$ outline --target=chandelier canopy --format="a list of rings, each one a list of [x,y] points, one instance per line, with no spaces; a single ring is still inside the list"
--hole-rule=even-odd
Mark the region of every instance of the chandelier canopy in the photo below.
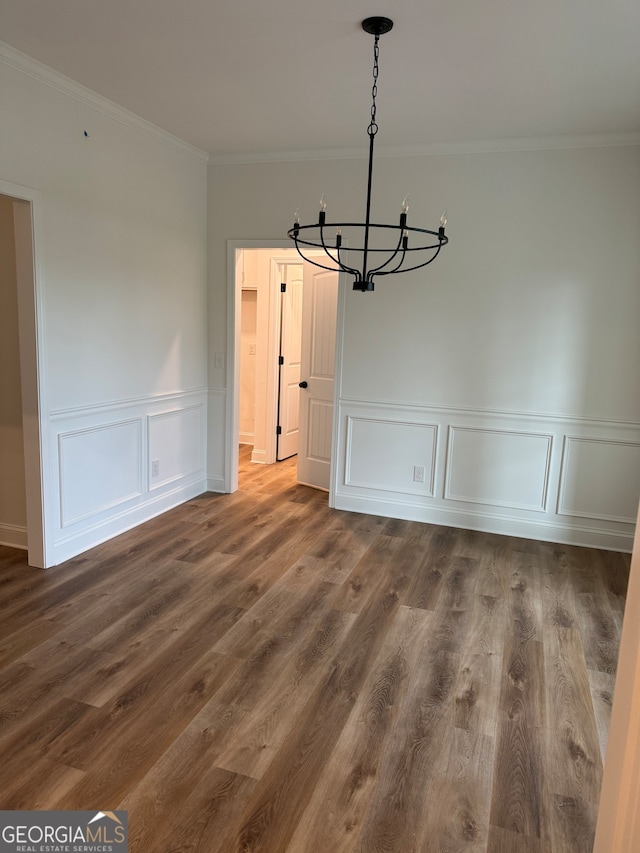
[[[301,225],[296,211],[294,226],[287,232],[298,252],[305,261],[324,269],[342,271],[354,277],[353,289],[365,292],[374,290],[374,278],[418,269],[432,262],[448,242],[445,230],[447,219],[443,212],[437,232],[408,225],[408,196],[404,198],[398,224],[372,223],[370,219],[374,147],[375,137],[378,131],[376,98],[379,69],[379,38],[393,28],[393,21],[385,17],[369,17],[362,22],[363,30],[374,37],[374,55],[371,118],[367,131],[369,138],[368,176],[365,221],[360,223],[336,221],[327,223],[324,194],[321,198],[317,223]],[[322,250],[331,264],[320,263],[315,250]],[[355,265],[349,261],[352,252],[361,260]],[[335,234],[327,233],[335,228]]]

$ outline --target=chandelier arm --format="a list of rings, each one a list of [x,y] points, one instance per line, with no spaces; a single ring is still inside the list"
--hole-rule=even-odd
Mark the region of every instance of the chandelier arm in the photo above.
[[[399,271],[404,263],[406,255],[406,248],[403,248],[400,254],[400,259],[394,267],[388,270],[383,269],[389,263],[396,258],[399,253],[399,249],[390,257],[388,261],[378,267],[370,272],[371,281],[374,275],[388,275]]]
[[[410,267],[400,270],[402,273],[411,271],[419,269],[429,264],[435,260],[439,253],[444,243],[438,246],[433,256],[428,260],[423,263]],[[393,270],[379,272],[378,275],[388,275],[394,272]]]
[[[341,270],[348,273],[358,277],[359,273],[355,268],[350,267],[343,262],[341,258],[341,249],[339,248],[337,249],[338,263]]]
[[[331,268],[324,265],[311,260],[304,255],[301,250],[299,244],[297,236],[297,230],[295,227],[289,231],[288,234],[294,241],[295,248],[303,261],[314,265],[327,270],[334,271],[335,268]]]
[[[325,242],[324,235],[324,224],[321,223],[319,227],[320,227],[320,238],[322,246],[326,254],[333,262],[337,264],[340,269],[346,272],[350,272],[351,274],[358,275],[357,270],[353,270],[350,268],[346,267],[340,262],[339,257],[339,247],[335,247],[338,253],[338,258],[334,258],[331,254]]]
[[[304,262],[311,264],[322,269],[334,272],[339,272],[343,270],[341,268],[331,267],[327,266],[309,258],[302,254],[303,253],[296,246],[298,253]]]
[[[395,249],[392,251],[391,249],[387,250],[392,253],[382,264],[370,271],[370,276],[377,274],[392,262],[397,256],[401,248],[403,248],[402,255],[398,265],[388,272],[397,271],[404,261],[407,247],[402,245],[403,241],[403,231],[401,230],[399,239]]]
[[[339,260],[336,260],[329,252],[325,252],[331,260],[339,266],[335,267],[331,267],[311,259],[304,255],[300,248],[299,243],[296,237],[292,235],[293,230],[292,228],[288,234],[294,241],[295,248],[303,261],[325,270],[339,272],[344,272],[356,276],[360,275],[357,270],[346,265]],[[306,245],[310,245],[316,248],[320,247],[306,241],[299,241]]]

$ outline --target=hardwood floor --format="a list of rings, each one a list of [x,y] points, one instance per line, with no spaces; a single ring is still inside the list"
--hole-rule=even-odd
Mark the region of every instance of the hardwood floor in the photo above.
[[[329,510],[325,494],[291,482],[295,459],[269,467],[251,466],[244,451],[240,490],[232,495],[204,495],[47,573],[25,566],[24,553],[0,546],[0,809],[127,809],[133,853],[237,853],[336,853],[342,851],[405,853],[588,853],[592,848],[629,564],[629,556]]]

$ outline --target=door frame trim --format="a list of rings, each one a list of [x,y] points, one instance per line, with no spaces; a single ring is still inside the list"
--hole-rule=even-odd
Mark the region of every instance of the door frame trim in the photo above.
[[[45,439],[46,429],[44,414],[47,410],[45,387],[45,344],[40,246],[40,228],[41,205],[39,191],[0,179],[0,192],[14,200],[14,224],[15,228],[20,362],[22,401],[22,423],[25,454],[25,480],[27,504],[27,549],[29,565],[43,569],[54,562],[46,556],[52,543],[48,530],[47,496],[49,484],[47,479],[49,470]]]

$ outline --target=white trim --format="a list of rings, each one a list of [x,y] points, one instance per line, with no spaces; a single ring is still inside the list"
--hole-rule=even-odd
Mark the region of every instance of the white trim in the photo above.
[[[193,482],[184,484],[177,488],[146,501],[142,505],[125,510],[81,531],[58,540],[53,551],[54,561],[49,565],[57,565],[145,522],[207,491],[208,482],[202,477]]]
[[[203,387],[176,392],[143,395],[130,398],[121,398],[113,401],[74,406],[61,409],[52,409],[49,414],[49,421],[54,421],[71,417],[98,415],[114,411],[118,409],[140,405],[159,404],[167,406],[183,401],[191,395],[205,396],[209,389],[204,385]],[[178,405],[162,411],[167,412],[184,408]]]
[[[353,397],[348,398],[344,397],[339,399],[343,407],[350,406],[393,410],[404,409],[410,412],[459,414],[504,420],[505,418],[541,422],[549,421],[556,423],[561,420],[563,423],[619,430],[626,430],[634,432],[640,430],[640,421],[600,418],[593,416],[581,416],[569,414],[475,407],[469,408],[455,405],[435,404],[424,404],[402,401],[386,400],[382,401]]]
[[[7,65],[147,136],[155,141],[168,146],[195,161],[214,166],[291,162],[363,159],[368,155],[365,148],[265,151],[241,153],[208,153],[150,122],[94,91],[0,40],[0,61]],[[469,140],[395,146],[381,146],[377,151],[377,157],[417,157],[516,152],[521,151],[633,146],[640,145],[640,132],[628,132],[517,138]]]
[[[166,131],[101,95],[5,43],[0,41],[0,61],[26,75],[79,102],[160,143],[168,146],[191,159],[204,164],[209,161],[209,154]]]
[[[149,493],[164,489],[173,482],[182,481],[196,475],[201,477],[201,472],[206,471],[205,456],[204,449],[207,441],[206,432],[206,407],[203,400],[190,405],[174,406],[147,413],[146,418],[146,446],[148,455],[151,445],[151,433],[152,423],[161,419],[186,414],[192,412],[198,413],[199,419],[200,444],[198,449],[199,453],[196,467],[184,470],[169,477],[165,477],[153,482],[151,474],[151,460],[147,458],[146,470],[147,474],[146,481],[146,488]]]
[[[386,424],[392,426],[406,426],[418,429],[430,429],[434,432],[430,469],[429,481],[422,484],[423,488],[419,489],[415,486],[408,487],[404,493],[417,495],[422,497],[435,498],[435,476],[440,438],[440,425],[436,423],[421,422],[419,423],[395,419],[356,417],[347,414],[347,431],[345,449],[345,486],[397,493],[397,489],[385,484],[359,481],[351,475],[352,450],[354,443],[353,431],[355,422],[364,423]]]
[[[41,202],[38,190],[0,180],[0,192],[18,201],[29,203],[29,211],[20,216],[21,208],[14,204],[14,221],[17,239],[21,230],[25,239],[30,239],[30,258],[17,256],[18,290],[18,307],[23,415],[23,434],[25,446],[25,479],[27,503],[27,534],[30,565],[41,568],[51,565],[50,549],[53,541],[53,532],[50,525],[55,513],[51,505],[55,475],[45,440],[46,430],[43,414],[47,411],[45,378],[46,340],[42,306],[43,302],[40,250],[40,233]]]
[[[239,458],[238,451],[239,421],[240,394],[236,386],[236,378],[239,382],[240,359],[241,321],[240,311],[237,310],[237,292],[241,294],[242,282],[237,282],[237,252],[245,248],[251,248],[242,241],[227,240],[227,328],[226,369],[226,388],[229,392],[225,399],[224,478],[224,492],[233,493],[238,489],[238,474]]]
[[[209,387],[206,394],[206,439],[205,444],[206,458],[205,463],[208,481],[216,483],[223,483],[222,487],[216,486],[215,491],[227,492],[228,488],[224,485],[227,479],[226,456],[226,437],[228,433],[228,426],[229,408],[227,402],[227,393],[225,388],[217,387]],[[217,453],[212,453],[211,448],[218,445],[220,435],[222,435],[223,449],[219,459]],[[212,470],[212,465],[220,466],[216,470]]]
[[[546,520],[526,519],[488,512],[463,509],[451,509],[435,504],[427,506],[422,502],[415,502],[404,499],[385,499],[340,493],[335,497],[335,508],[340,510],[473,530],[503,535],[625,552],[629,552],[633,543],[633,531],[627,533],[618,531],[605,530],[570,523],[564,524]]]
[[[376,156],[383,158],[442,156],[466,154],[484,154],[544,150],[557,150],[602,147],[624,147],[640,145],[640,132],[606,133],[599,134],[477,140],[396,146],[382,146],[376,150]],[[209,158],[209,166],[216,166],[290,162],[365,159],[367,155],[366,148],[355,148],[297,151],[283,151],[213,154]]]
[[[453,424],[448,424],[447,442],[445,459],[444,500],[474,503],[486,506],[502,507],[508,509],[540,512],[545,513],[548,507],[549,491],[549,481],[554,435],[532,431],[521,431],[510,429],[499,429],[492,427],[464,426]],[[540,504],[534,505],[516,504],[512,502],[490,500],[461,495],[456,495],[451,492],[451,474],[455,436],[455,432],[466,432],[499,435],[505,435],[543,438],[547,439],[547,448]]]
[[[58,477],[59,499],[59,523],[61,529],[72,526],[91,517],[99,515],[105,512],[142,496],[143,492],[142,486],[143,480],[142,460],[143,456],[142,433],[142,419],[134,417],[119,421],[112,421],[87,427],[60,432],[57,437],[58,447]],[[69,441],[78,436],[104,432],[108,430],[116,429],[133,424],[136,428],[138,466],[137,477],[137,482],[135,490],[116,499],[75,516],[68,516],[65,511],[65,501],[64,497],[66,493],[64,476],[65,468],[65,446]]]
[[[52,535],[51,555],[48,565],[55,565],[86,550],[206,491],[211,484],[217,491],[215,478],[207,479],[206,463],[207,392],[205,388],[197,394],[192,391],[136,398],[128,405],[123,401],[84,408],[75,408],[64,417],[59,411],[56,420],[48,423],[54,487],[58,483],[57,503],[60,509],[60,517]],[[63,479],[63,452],[65,441],[71,438],[121,427],[133,424],[135,432],[129,445],[136,448],[125,473],[127,486],[87,512],[75,512],[73,516],[65,515]],[[151,424],[158,419],[186,414],[199,419],[198,460],[195,469],[191,456],[184,460],[178,472],[171,470],[165,478],[155,483],[149,476],[151,432]],[[189,446],[190,451],[194,450],[193,441]]]
[[[631,516],[616,516],[608,514],[596,513],[585,511],[579,512],[571,510],[565,507],[567,470],[570,461],[571,445],[577,443],[602,444],[612,446],[623,446],[639,448],[640,442],[626,441],[621,441],[617,439],[594,437],[577,436],[566,434],[563,441],[561,471],[556,514],[573,518],[587,518],[595,520],[615,522],[626,524],[634,523],[635,518]]]
[[[339,509],[482,530],[497,533],[623,551],[629,550],[633,537],[633,520],[629,518],[590,518],[583,515],[572,517],[558,514],[556,505],[561,479],[562,455],[565,435],[575,435],[586,440],[635,446],[640,440],[640,424],[612,421],[530,415],[439,406],[407,405],[340,399],[339,404],[338,481],[335,490],[335,507]],[[447,460],[450,455],[447,441],[438,442],[435,464],[435,485],[432,496],[417,493],[411,483],[396,489],[390,481],[374,488],[371,484],[354,483],[349,476],[349,426],[352,419],[370,419],[384,423],[395,421],[425,425],[438,424],[440,429],[449,431],[449,427],[474,431],[540,437],[546,441],[547,449],[544,476],[544,492],[540,505],[530,506],[497,503],[500,495],[478,493],[453,497],[449,486]]]
[[[146,455],[146,488],[149,493],[165,490],[168,485],[175,482],[187,480],[192,476],[202,476],[202,472],[206,472],[205,451],[207,440],[207,406],[204,400],[200,402],[182,406],[171,406],[171,408],[162,408],[157,411],[148,413],[145,419]],[[151,424],[157,422],[162,418],[169,418],[184,415],[190,412],[195,412],[198,416],[198,423],[200,439],[198,450],[198,460],[194,468],[187,468],[168,477],[162,477],[157,479],[151,475],[151,461],[148,457],[151,450]],[[143,455],[141,454],[140,459],[142,464]]]
[[[225,486],[225,479],[218,477],[208,477],[206,481],[206,491],[209,492],[223,494],[228,492]]]

